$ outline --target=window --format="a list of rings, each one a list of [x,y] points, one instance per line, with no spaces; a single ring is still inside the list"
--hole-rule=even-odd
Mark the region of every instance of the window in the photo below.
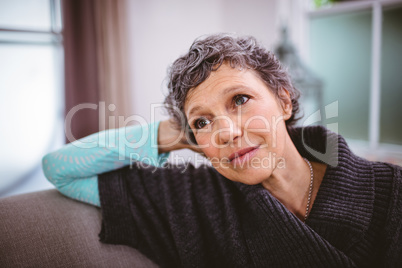
[[[315,72],[324,82],[324,104],[328,104],[334,101],[339,100],[339,133],[346,137],[353,149],[359,154],[370,159],[391,162],[402,165],[402,110],[400,104],[402,99],[402,1],[347,1],[328,7],[308,12],[309,53],[310,65]]]
[[[60,12],[60,3],[56,0],[0,0],[0,103],[1,107],[0,120],[2,124],[1,136],[0,173],[3,177],[0,181],[0,196],[32,191],[51,187],[41,172],[41,159],[44,154],[55,148],[59,147],[64,143],[63,122],[64,106],[63,95],[63,59]]]

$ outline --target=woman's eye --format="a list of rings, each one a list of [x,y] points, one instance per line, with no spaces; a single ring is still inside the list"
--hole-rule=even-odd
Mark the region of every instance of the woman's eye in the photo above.
[[[234,102],[235,106],[239,106],[245,104],[249,99],[249,97],[245,95],[238,95],[234,97]]]
[[[196,129],[200,129],[204,127],[210,123],[210,121],[209,120],[205,118],[201,118],[201,119],[196,120],[194,124],[194,126]]]

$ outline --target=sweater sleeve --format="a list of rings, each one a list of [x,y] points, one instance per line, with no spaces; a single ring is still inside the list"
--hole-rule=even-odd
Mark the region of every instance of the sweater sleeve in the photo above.
[[[237,188],[240,183],[234,183],[220,175],[213,167],[194,168],[192,165],[155,167],[147,166],[139,163],[130,169],[127,167],[100,175],[99,186],[102,211],[102,227],[100,238],[102,242],[113,244],[124,244],[135,248],[163,267],[355,267],[353,260],[340,250],[333,246],[308,226],[303,223],[258,185],[247,185]],[[255,197],[244,193],[261,189]]]
[[[128,245],[137,249],[162,267],[247,267],[248,257],[242,235],[239,231],[241,227],[236,213],[237,207],[234,203],[240,198],[236,196],[236,191],[230,181],[222,177],[213,167],[205,166],[194,168],[193,164],[177,165],[166,164],[162,167],[153,167],[139,162],[131,168],[127,167],[99,175],[99,185],[102,213],[102,229],[99,237],[103,243]]]
[[[148,164],[156,166],[161,165],[167,160],[168,154],[158,154],[157,139],[159,122],[155,122],[148,125],[138,125],[115,129],[106,130],[96,133],[75,141],[64,146],[60,149],[44,156],[42,160],[42,165],[43,171],[47,179],[63,194],[71,198],[98,206],[100,206],[98,186],[98,174],[106,172],[130,165],[136,161],[142,161]]]

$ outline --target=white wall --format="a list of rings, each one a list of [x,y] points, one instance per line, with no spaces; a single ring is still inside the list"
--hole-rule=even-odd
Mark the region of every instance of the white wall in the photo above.
[[[256,0],[246,1],[234,0],[209,0],[199,1],[177,0],[170,1],[158,0],[145,1],[135,0],[130,2],[129,14],[130,20],[131,60],[132,68],[131,72],[133,95],[133,113],[144,116],[146,120],[150,120],[150,103],[162,103],[164,98],[161,90],[166,90],[166,83],[165,79],[167,67],[177,58],[186,52],[196,37],[217,32],[235,32],[241,34],[253,35],[267,46],[270,47],[276,42],[278,34],[275,13],[276,7],[275,0]],[[159,114],[156,119],[164,118]]]

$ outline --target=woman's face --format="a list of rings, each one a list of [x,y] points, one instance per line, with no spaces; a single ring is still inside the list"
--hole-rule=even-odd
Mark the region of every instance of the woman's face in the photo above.
[[[227,64],[223,64],[217,71],[211,73],[209,78],[191,91],[187,97],[184,108],[185,113],[196,140],[203,152],[210,160],[212,164],[222,175],[231,180],[249,184],[257,184],[269,178],[275,168],[285,165],[286,143],[289,141],[285,121],[290,118],[292,109],[290,99],[286,90],[280,93],[284,101],[279,101],[254,71],[246,69],[240,70],[231,67]]]

